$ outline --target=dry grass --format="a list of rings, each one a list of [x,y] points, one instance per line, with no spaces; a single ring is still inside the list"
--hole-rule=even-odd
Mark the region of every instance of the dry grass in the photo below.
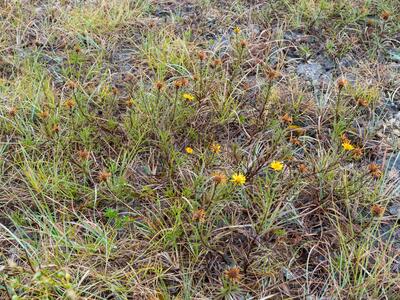
[[[399,299],[399,231],[397,217],[387,211],[399,202],[399,175],[393,162],[400,159],[398,137],[389,127],[382,128],[387,115],[387,101],[399,102],[399,81],[393,57],[399,49],[400,7],[396,0],[376,1],[279,0],[275,1],[155,1],[145,0],[101,1],[15,1],[0,3],[0,100],[0,299]],[[322,57],[331,64],[328,77],[309,84],[296,70],[299,64],[316,61]]]

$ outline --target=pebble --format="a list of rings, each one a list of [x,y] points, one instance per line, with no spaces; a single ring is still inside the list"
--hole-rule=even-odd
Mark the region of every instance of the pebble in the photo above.
[[[324,71],[324,69],[321,64],[317,63],[308,63],[304,64],[299,64],[297,67],[297,72],[299,75],[303,75],[305,78],[314,82],[316,81],[320,78]]]

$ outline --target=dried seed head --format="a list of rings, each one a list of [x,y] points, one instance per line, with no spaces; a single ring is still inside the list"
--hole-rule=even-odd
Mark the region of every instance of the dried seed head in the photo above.
[[[289,142],[294,145],[300,146],[301,144],[300,140],[296,137],[290,137]]]
[[[237,267],[233,267],[229,269],[227,269],[224,273],[226,278],[233,282],[239,282],[241,279],[240,269]]]
[[[180,78],[182,79],[178,79],[174,81],[174,85],[176,89],[178,89],[187,85],[188,85],[189,82],[188,79],[184,78]]]
[[[65,101],[64,104],[65,107],[70,110],[73,109],[76,103],[75,102],[73,99],[69,99]]]
[[[271,68],[266,71],[266,75],[269,80],[274,80],[280,77],[281,75],[281,73],[277,70]]]
[[[183,87],[187,86],[189,84],[189,80],[186,78],[182,78],[180,79]]]
[[[67,86],[72,89],[78,88],[76,87],[78,86],[77,83],[71,80],[70,79],[67,83]]]
[[[364,107],[367,107],[369,103],[368,102],[365,98],[360,97],[358,98],[357,99],[357,105]]]
[[[372,164],[369,164],[368,168],[369,172],[374,172],[378,170],[380,170],[380,166],[379,165],[375,163],[370,163]]]
[[[248,46],[248,42],[245,40],[241,40],[239,43],[241,47],[242,48],[246,48]]]
[[[200,61],[204,61],[207,57],[207,54],[203,51],[199,51],[197,54],[198,57]]]
[[[385,208],[380,205],[376,204],[373,204],[371,207],[371,214],[376,217],[380,217],[383,216],[384,212],[385,212]]]
[[[204,223],[206,218],[206,213],[204,209],[201,208],[193,212],[192,217],[193,221],[200,222],[200,223]]]
[[[347,79],[343,78],[339,79],[337,83],[338,87],[340,90],[347,86],[348,84],[348,83]]]
[[[307,167],[305,164],[300,164],[298,168],[300,173],[304,174],[308,172],[308,168]]]
[[[81,160],[88,160],[90,156],[90,152],[85,149],[81,150],[79,150],[78,153],[78,155]]]
[[[212,177],[214,182],[218,185],[219,184],[223,184],[227,183],[227,178],[225,174],[221,172],[215,172],[211,174]]]
[[[111,173],[106,171],[107,170],[105,170],[101,171],[98,175],[98,178],[100,182],[104,182],[108,180],[111,176]]]
[[[126,101],[125,103],[128,108],[132,108],[135,102],[134,99],[131,98],[127,100]]]
[[[391,15],[389,11],[383,11],[380,16],[382,20],[387,21],[390,17]]]
[[[11,107],[10,109],[9,107],[8,114],[10,117],[15,117],[17,113],[17,108],[15,107]]]
[[[180,89],[182,86],[182,82],[179,78],[178,80],[175,80],[174,83],[175,89]]]
[[[165,87],[165,83],[162,81],[157,81],[155,84],[155,86],[157,90],[161,90]]]
[[[362,149],[359,147],[357,147],[353,149],[353,154],[354,158],[358,159],[362,157],[363,153]]]
[[[49,116],[49,112],[47,110],[43,110],[45,111],[41,111],[39,114],[39,117],[42,119],[47,119]]]
[[[282,122],[287,123],[285,124],[289,124],[293,122],[293,118],[291,116],[290,117],[288,113],[284,113],[286,114],[281,117]]]
[[[52,132],[57,133],[60,131],[60,127],[56,122],[52,127]]]
[[[222,65],[222,60],[218,58],[219,59],[214,59],[211,65],[213,68],[217,68],[215,67]]]
[[[370,173],[373,177],[377,179],[381,177],[382,175],[381,165],[380,167],[379,165],[375,163],[371,163],[368,167],[368,169]]]

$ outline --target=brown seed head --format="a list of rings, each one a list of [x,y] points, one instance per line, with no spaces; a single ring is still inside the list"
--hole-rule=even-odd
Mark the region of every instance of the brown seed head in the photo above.
[[[71,80],[70,79],[67,83],[67,86],[72,89],[73,89],[77,88],[78,84],[75,82]]]
[[[380,16],[382,20],[387,21],[390,17],[391,15],[389,11],[383,11]]]
[[[368,102],[365,98],[360,97],[358,98],[357,99],[357,105],[364,107],[367,107],[369,103]]]
[[[225,174],[221,172],[215,172],[211,175],[213,179],[213,180],[217,185],[220,184],[225,184],[227,182],[227,178]]]
[[[90,156],[90,152],[85,149],[81,150],[79,150],[78,153],[78,155],[81,160],[88,160]]]
[[[217,68],[215,67],[222,65],[222,60],[218,58],[219,59],[214,59],[211,65],[213,68]]]
[[[281,118],[282,122],[283,122],[287,124],[289,124],[293,122],[293,118],[291,116],[290,117],[288,113],[285,113]]]
[[[182,82],[179,78],[178,80],[175,80],[173,84],[174,84],[175,88],[176,89],[180,89],[182,86]]]
[[[379,165],[375,163],[371,163],[370,165],[369,163],[368,169],[370,172],[374,172],[378,170],[380,170],[380,166]]]
[[[204,61],[207,57],[207,54],[203,51],[199,51],[197,54],[198,57],[200,61]]]
[[[359,147],[357,147],[353,149],[353,156],[357,159],[361,158],[363,154],[363,152],[361,148]]]
[[[339,79],[337,83],[338,87],[340,90],[347,86],[348,84],[348,83],[347,79],[343,78]]]
[[[241,279],[240,269],[237,267],[233,267],[231,268],[226,270],[224,273],[227,279],[228,278],[230,281],[235,282],[239,282]]]
[[[73,109],[76,103],[75,102],[73,99],[69,99],[65,101],[64,104],[66,108],[70,110]]]
[[[57,123],[53,125],[52,128],[52,132],[57,133],[60,131],[60,127]]]
[[[308,172],[308,168],[307,167],[305,164],[300,164],[298,168],[300,173],[304,174]]]
[[[204,209],[201,208],[193,212],[192,219],[197,222],[204,223],[206,218],[206,213]]]
[[[49,116],[49,111],[45,110],[43,112],[42,110],[39,114],[39,117],[42,119],[47,119]]]
[[[371,214],[376,217],[379,217],[383,216],[384,212],[385,212],[385,208],[378,204],[373,204],[371,207]]]
[[[125,103],[128,108],[132,108],[135,102],[131,97],[130,99],[126,100],[126,102]]]
[[[368,167],[368,169],[371,175],[375,178],[376,178],[376,179],[381,177],[382,176],[382,172],[381,168],[378,164],[374,163],[371,163]]]
[[[181,78],[181,82],[183,87],[187,86],[189,84],[189,80],[186,78]]]
[[[10,117],[15,117],[17,113],[17,108],[15,107],[11,107],[10,109],[9,107],[8,114]]]
[[[245,40],[241,40],[239,43],[241,47],[242,48],[246,48],[248,46],[248,42]]]
[[[294,145],[300,146],[301,144],[300,140],[296,137],[292,137],[294,136],[290,137],[289,142]]]
[[[277,70],[271,68],[266,71],[266,75],[269,80],[273,80],[278,79],[281,75],[281,73]]]
[[[100,182],[104,182],[108,180],[108,178],[112,177],[111,176],[111,173],[106,171],[107,170],[105,170],[101,171],[98,175],[98,178]]]
[[[165,87],[165,83],[162,81],[157,81],[155,84],[155,86],[157,90],[161,90]]]

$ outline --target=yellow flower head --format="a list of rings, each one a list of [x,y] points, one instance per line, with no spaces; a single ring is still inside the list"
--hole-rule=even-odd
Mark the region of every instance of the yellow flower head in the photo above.
[[[193,148],[189,147],[186,147],[185,149],[186,153],[191,154],[193,153]]]
[[[221,145],[217,143],[213,143],[210,147],[210,148],[212,152],[217,154],[221,152]]]
[[[352,151],[354,148],[354,146],[348,142],[347,141],[343,143],[342,142],[342,146],[344,150],[348,151]]]
[[[281,171],[283,169],[284,165],[282,162],[278,161],[272,161],[269,166],[274,170],[277,171]]]
[[[192,95],[188,93],[184,93],[182,96],[185,100],[189,101],[193,101],[195,97]]]
[[[234,29],[234,33],[237,34],[238,34],[242,31],[241,30],[237,25]]]
[[[231,182],[235,185],[243,185],[246,181],[246,177],[241,173],[234,173],[232,176]]]

